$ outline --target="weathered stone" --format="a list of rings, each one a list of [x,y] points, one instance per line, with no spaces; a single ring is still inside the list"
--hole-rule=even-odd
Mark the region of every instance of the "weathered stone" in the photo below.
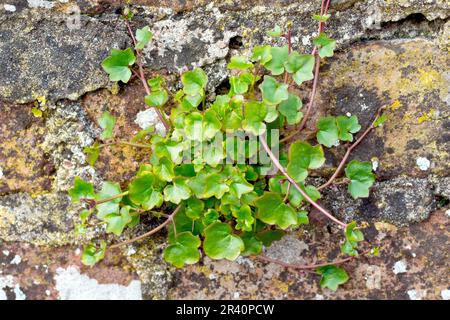
[[[384,105],[388,106],[388,121],[368,137],[353,153],[352,158],[366,161],[376,156],[379,165],[376,173],[383,179],[403,175],[425,177],[430,174],[445,176],[450,172],[450,140],[447,133],[450,120],[449,94],[450,80],[447,68],[450,62],[448,52],[440,50],[433,42],[421,40],[413,41],[394,41],[374,43],[367,45],[358,46],[332,60],[329,65],[325,65],[317,105],[324,111],[314,114],[315,118],[309,123],[312,127],[316,118],[324,114],[344,115],[348,113],[357,115],[364,129],[372,120],[377,109]],[[416,161],[422,156],[431,162],[429,168],[420,168]],[[335,154],[337,161],[341,157]]]
[[[136,299],[141,299],[141,285],[125,258],[116,251],[106,255],[105,259],[101,265],[91,268],[82,265],[80,261],[81,251],[79,247],[64,246],[59,248],[51,247],[36,247],[28,244],[12,243],[1,243],[0,249],[0,299],[17,300],[21,299],[34,300],[61,299],[123,299],[127,298]]]
[[[73,220],[75,213],[67,194],[62,193],[56,194],[45,194],[33,198],[24,192],[0,197],[0,238],[6,241],[20,241],[38,244],[64,244],[75,240],[75,234],[69,231],[73,230]]]
[[[136,133],[140,130],[139,126],[135,123],[137,113],[148,108],[145,104],[143,100],[145,93],[140,83],[136,81],[131,83],[117,93],[119,94],[113,94],[107,90],[102,90],[86,95],[82,101],[83,108],[92,122],[97,124],[97,120],[104,111],[108,111],[118,118],[115,127],[114,136],[117,140],[130,141]],[[141,163],[148,161],[150,153],[149,149],[137,148],[123,145],[119,145],[101,149],[103,150],[95,166],[96,173],[100,175],[107,180],[122,182],[129,181],[133,176]]]
[[[81,17],[79,26],[72,27],[67,24],[69,16],[45,9],[39,10],[24,10],[16,14],[0,14],[0,21],[0,86],[0,99],[21,103],[33,101],[36,96],[44,96],[53,101],[64,98],[75,100],[83,94],[108,85],[108,78],[101,68],[100,63],[107,55],[111,48],[123,48],[129,41],[126,34],[96,20],[85,16]]]
[[[261,263],[257,258],[245,258],[235,262],[204,260],[204,264],[191,266],[175,272],[173,285],[170,291],[170,297],[174,299],[345,299],[410,299],[409,290],[426,290],[425,299],[441,299],[441,292],[447,288],[448,280],[449,254],[447,248],[450,243],[449,218],[441,211],[433,214],[428,221],[405,228],[397,229],[377,229],[372,227],[365,230],[367,240],[373,245],[381,245],[380,256],[356,259],[343,266],[351,276],[350,280],[336,292],[319,288],[319,277],[306,272],[284,268],[274,264]],[[289,246],[289,241],[284,242],[283,250],[290,251],[290,255],[297,255],[299,261],[305,259],[310,263],[334,260],[339,251],[338,245],[335,241],[337,234],[331,234],[324,228],[316,227],[312,230],[298,232],[298,237],[309,244],[309,249],[300,254],[296,245]],[[407,265],[405,273],[395,274],[393,270],[394,263],[401,260]],[[293,263],[289,259],[284,262]]]
[[[50,190],[55,169],[47,153],[43,150],[42,145],[46,133],[44,120],[41,118],[35,118],[31,111],[32,106],[24,105],[11,105],[0,102],[0,142],[0,169],[2,173],[0,176],[0,195],[15,192],[22,192],[37,193]]]
[[[437,196],[434,191],[435,187],[427,179],[399,177],[376,183],[372,188],[368,198],[352,199],[345,186],[334,186],[324,192],[323,201],[324,206],[330,209],[334,214],[343,218],[347,221],[357,220],[374,221],[386,221],[399,225],[406,225],[426,219],[438,206]]]

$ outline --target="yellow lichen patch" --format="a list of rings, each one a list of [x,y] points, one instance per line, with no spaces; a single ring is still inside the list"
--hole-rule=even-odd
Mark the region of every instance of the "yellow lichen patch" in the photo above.
[[[377,231],[384,232],[390,232],[394,233],[397,231],[397,227],[396,226],[386,222],[381,222],[381,221],[379,222],[375,222],[375,229],[376,227]]]
[[[418,69],[420,82],[424,87],[428,89],[432,89],[436,87],[436,84],[442,81],[441,76],[436,70],[429,70],[427,71],[423,69]]]
[[[398,109],[402,106],[402,104],[399,100],[395,100],[389,107],[390,110],[394,111]]]
[[[0,194],[14,192],[28,192],[35,195],[48,191],[51,187],[51,183],[53,178],[53,165],[41,146],[43,140],[46,133],[43,120],[35,117],[32,113],[32,105],[24,106],[0,104],[3,111],[0,115],[0,150],[0,160],[3,176],[0,180]]]
[[[0,229],[3,229],[8,228],[12,225],[13,225],[15,221],[15,217],[13,213],[10,210],[10,209],[3,207],[0,206]]]
[[[107,110],[117,118],[117,120],[114,131],[114,137],[121,140],[129,141],[140,129],[134,122],[138,112],[144,110],[146,107],[142,98],[145,94],[139,82],[133,82],[127,85],[124,90],[119,92],[118,88],[111,91],[103,90],[87,95],[83,100],[83,108],[86,110],[93,122],[97,123],[98,119],[103,112]],[[132,175],[136,172],[141,162],[148,161],[150,154],[150,150],[126,146],[111,146],[102,149],[100,156],[95,166],[97,171],[103,174],[105,179],[122,182],[131,179]]]
[[[426,154],[432,159],[434,165],[427,173],[440,174],[450,171],[450,154],[442,137],[445,130],[445,119],[450,116],[448,107],[445,101],[448,94],[449,81],[444,76],[450,62],[448,54],[440,49],[432,42],[425,40],[413,40],[409,41],[382,41],[354,47],[350,53],[344,53],[331,63],[324,75],[317,99],[317,105],[322,107],[322,114],[326,114],[340,104],[343,112],[347,109],[353,109],[357,116],[370,116],[360,106],[368,102],[358,101],[358,97],[351,92],[361,92],[361,98],[376,104],[379,100],[379,106],[387,103],[389,107],[387,112],[388,120],[371,135],[378,141],[378,146],[370,156],[377,156],[382,164],[379,173],[386,177],[403,173],[410,175],[424,175],[415,162],[417,158]],[[339,100],[333,100],[333,89],[326,88],[340,88]],[[364,93],[371,96],[365,97]]]
[[[430,111],[424,114],[416,120],[420,124],[430,119],[435,115],[436,111],[435,109],[431,109]]]

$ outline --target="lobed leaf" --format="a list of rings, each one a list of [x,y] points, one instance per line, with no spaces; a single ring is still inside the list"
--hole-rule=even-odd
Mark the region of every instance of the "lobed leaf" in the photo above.
[[[102,66],[105,71],[109,74],[109,79],[112,81],[121,81],[127,83],[131,77],[131,71],[129,67],[135,63],[136,59],[132,49],[128,48],[124,50],[112,49],[110,55],[102,62]]]

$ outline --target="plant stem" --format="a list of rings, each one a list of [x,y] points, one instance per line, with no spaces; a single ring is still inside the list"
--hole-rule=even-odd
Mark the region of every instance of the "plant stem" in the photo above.
[[[314,104],[314,100],[316,95],[318,82],[319,78],[320,64],[320,56],[317,54],[315,58],[315,71],[314,76],[313,87],[309,98],[309,102],[305,113],[299,128],[298,131],[301,131],[305,127]]]
[[[375,129],[374,125],[376,120],[377,120],[381,112],[385,107],[384,105],[383,107],[379,108],[375,117],[375,118],[370,125],[356,141],[348,147],[344,156],[341,161],[336,170],[326,183],[325,183],[319,187],[318,186],[318,190],[324,189],[325,188],[332,184],[333,181],[335,180],[342,170],[351,153],[355,147],[359,145],[370,132],[374,129]]]
[[[372,250],[367,250],[363,252],[358,256],[354,257],[349,257],[329,262],[322,263],[316,264],[301,265],[297,264],[291,264],[275,259],[273,259],[263,255],[258,256],[255,258],[260,259],[260,260],[277,264],[287,268],[298,269],[314,269],[325,266],[342,264],[349,261],[359,257],[364,256],[370,252]]]
[[[152,146],[147,144],[143,144],[130,142],[126,141],[119,141],[117,142],[113,142],[101,144],[99,147],[102,148],[107,146],[118,145],[124,145],[141,148],[152,148]]]
[[[120,198],[128,194],[130,192],[126,191],[125,192],[118,194],[109,198],[104,199],[96,201],[95,200],[95,204],[96,206],[100,204],[108,202],[114,200],[118,198]]]
[[[306,112],[303,118],[298,131],[301,131],[305,127],[312,109],[317,90],[317,86],[319,78],[320,61],[321,61],[320,57],[318,54],[318,47],[315,45],[311,54],[316,56],[315,63],[315,70],[313,86]],[[328,13],[329,6],[331,1],[329,0],[325,3],[326,0],[322,0],[321,11],[321,15],[324,15]],[[324,22],[319,22],[318,33],[323,32],[325,24]]]
[[[151,91],[147,83],[144,72],[142,62],[142,55],[141,50],[137,49],[135,49],[138,59],[136,60],[137,66],[138,64],[139,73],[137,73],[133,71],[139,78],[145,90],[147,95],[151,95]],[[157,107],[153,107],[155,110],[160,120],[163,124],[167,132],[168,131],[170,130],[170,124],[166,117],[164,113],[161,109]],[[125,20],[126,25],[129,33],[132,39],[135,48],[137,42],[128,20]]]
[[[291,186],[291,184],[289,181],[288,184],[286,194],[283,200],[283,202],[286,202],[288,200]]]
[[[154,234],[169,224],[174,218],[181,208],[181,205],[179,205],[166,219],[162,224],[141,235],[123,242],[115,244],[108,248],[112,249],[125,245],[130,244],[145,238]]]
[[[289,28],[288,32],[285,36],[286,39],[288,43],[288,53],[290,54],[292,50],[292,32],[291,28]],[[288,77],[289,75],[287,71],[285,71],[284,76],[284,83],[287,84],[288,82]]]
[[[260,134],[259,138],[262,145],[265,150],[274,164],[278,169],[287,179],[302,195],[308,202],[323,214],[333,221],[341,227],[345,229],[347,225],[343,222],[334,217],[334,216],[321,206],[312,199],[297,183],[287,172],[273,153],[267,144],[264,136]]]

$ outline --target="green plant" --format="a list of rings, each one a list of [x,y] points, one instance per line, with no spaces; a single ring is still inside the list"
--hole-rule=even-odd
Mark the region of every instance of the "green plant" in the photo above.
[[[292,126],[297,126],[296,134],[303,129],[313,107],[317,86],[320,58],[332,57],[336,42],[324,32],[324,24],[329,18],[328,11],[329,1],[323,1],[321,13],[313,18],[319,22],[319,36],[314,39],[315,46],[312,54],[300,54],[292,49],[290,27],[286,33],[278,26],[268,33],[275,37],[285,37],[288,44],[280,47],[266,45],[254,47],[251,58],[240,56],[232,57],[228,67],[232,73],[229,94],[217,96],[211,104],[206,101],[207,75],[199,68],[184,73],[181,77],[183,89],[170,96],[165,86],[164,78],[159,76],[146,80],[142,64],[142,51],[153,36],[148,27],[132,32],[127,16],[125,21],[134,43],[134,49],[114,50],[101,64],[112,81],[128,82],[133,74],[141,81],[147,93],[143,100],[148,106],[155,109],[166,130],[165,134],[158,134],[151,128],[140,131],[132,141],[113,140],[114,117],[107,110],[98,121],[103,131],[98,142],[85,150],[90,164],[94,165],[103,147],[121,144],[150,149],[152,153],[148,163],[143,163],[135,177],[124,189],[117,183],[105,182],[100,191],[95,192],[93,185],[77,177],[69,193],[75,203],[82,202],[87,208],[80,213],[81,222],[76,228],[79,233],[85,232],[91,220],[95,219],[106,226],[106,232],[120,236],[125,229],[135,227],[145,213],[165,221],[157,227],[135,238],[110,246],[112,248],[138,241],[168,226],[168,245],[164,252],[164,259],[178,268],[198,262],[203,253],[213,259],[235,260],[239,256],[259,255],[260,259],[296,269],[314,269],[321,277],[320,285],[334,290],[349,279],[345,270],[336,266],[360,255],[379,253],[377,249],[370,249],[360,253],[358,247],[365,237],[354,221],[346,224],[335,217],[316,201],[321,198],[320,191],[332,184],[341,173],[351,152],[369,132],[386,120],[386,115],[378,113],[373,123],[354,141],[354,137],[361,129],[356,116],[323,117],[317,122],[317,146],[304,141],[290,143],[288,154],[277,157],[273,150],[278,147],[277,137],[268,139],[266,133]],[[285,232],[309,223],[308,214],[312,206],[343,229],[344,238],[340,252],[348,257],[335,261],[304,266],[287,264],[261,255],[262,249],[283,236]],[[347,142],[347,151],[336,171],[325,184],[316,187],[308,184],[307,178],[311,170],[319,169],[325,162],[323,146],[330,148],[342,141]],[[345,168],[349,191],[353,198],[366,197],[375,180],[370,163],[353,160]],[[103,258],[107,249],[103,240],[97,247],[93,242],[85,245],[82,262],[92,266]],[[290,88],[313,79],[313,89],[304,115],[302,100]],[[269,176],[263,174],[268,167],[260,163],[264,152],[276,170]],[[169,118],[162,110],[168,103],[171,107]],[[258,137],[255,144],[248,142],[247,137]],[[286,136],[280,141],[287,142],[293,136]]]

